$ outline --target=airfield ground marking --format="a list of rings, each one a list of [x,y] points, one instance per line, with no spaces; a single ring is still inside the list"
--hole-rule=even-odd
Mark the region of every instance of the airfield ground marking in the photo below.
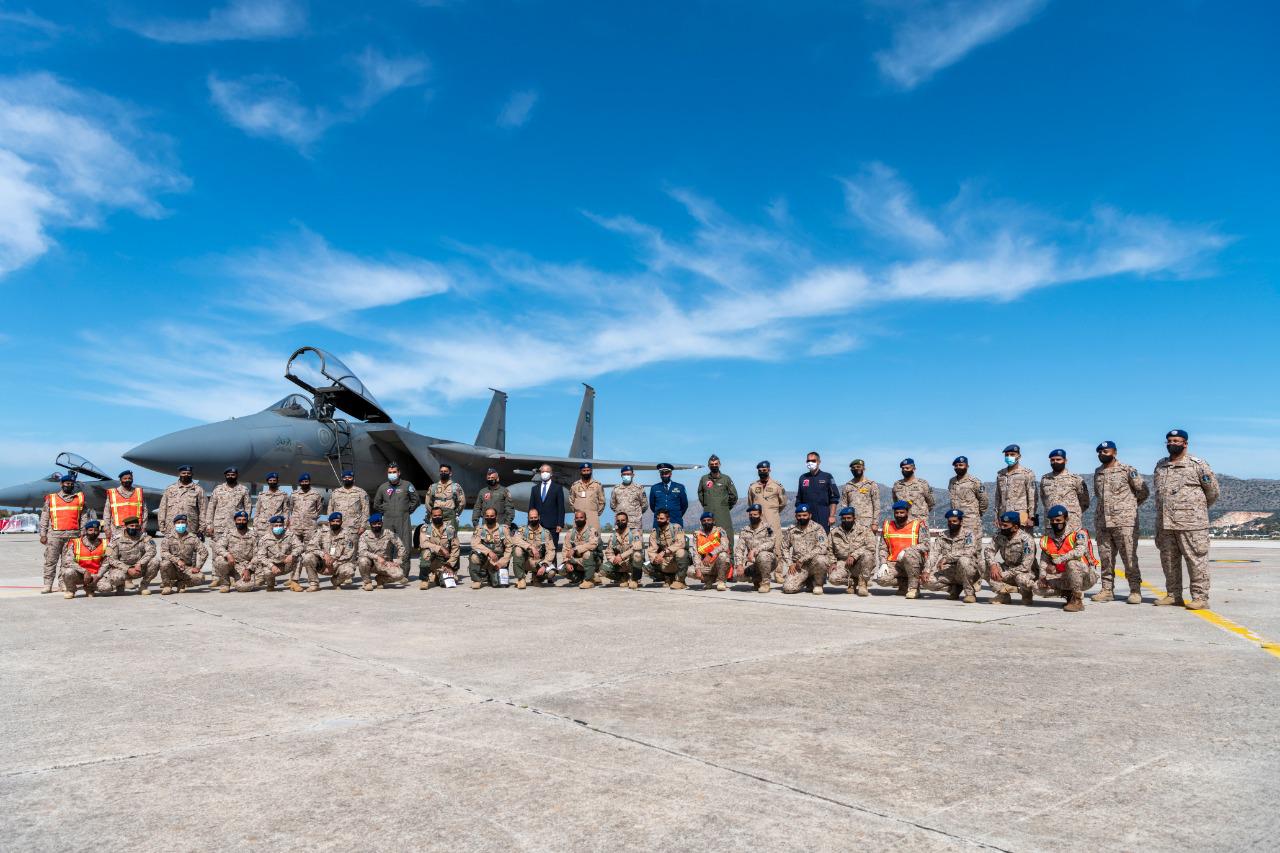
[[[1223,630],[1236,635],[1259,646],[1262,650],[1280,659],[1280,643],[1271,642],[1262,637],[1252,630],[1238,624],[1216,612],[1208,609],[1186,611],[1199,617]],[[1163,598],[1167,595],[1166,591],[1143,580],[1141,585],[1158,596]],[[1118,572],[1117,577],[1127,577],[1124,573]]]

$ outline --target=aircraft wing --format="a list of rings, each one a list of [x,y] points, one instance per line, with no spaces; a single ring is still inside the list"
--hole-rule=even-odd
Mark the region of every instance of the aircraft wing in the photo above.
[[[629,465],[638,470],[656,470],[659,463],[648,461],[607,460],[585,457],[563,457],[521,454],[458,443],[431,444],[431,451],[440,456],[500,467],[507,466],[520,466],[532,469],[544,463],[551,465],[557,473],[570,472],[576,477],[580,465],[586,462],[599,469],[617,469]],[[702,466],[691,464],[671,464],[674,469],[694,469]]]

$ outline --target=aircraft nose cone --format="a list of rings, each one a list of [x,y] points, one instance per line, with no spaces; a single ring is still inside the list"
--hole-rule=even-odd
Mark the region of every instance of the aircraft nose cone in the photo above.
[[[188,464],[192,466],[195,478],[203,480],[218,479],[227,466],[247,467],[251,462],[251,445],[244,431],[233,426],[227,421],[187,429],[161,436],[132,448],[123,457],[134,464],[165,473],[175,473],[178,466]]]
[[[36,504],[32,501],[33,491],[29,483],[23,485],[0,488],[0,506],[26,508]],[[57,484],[49,484],[48,491],[53,491]]]

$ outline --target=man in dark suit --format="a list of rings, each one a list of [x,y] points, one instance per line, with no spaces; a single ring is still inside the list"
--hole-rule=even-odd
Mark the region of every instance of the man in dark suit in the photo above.
[[[539,470],[539,475],[530,494],[529,509],[538,509],[543,527],[551,533],[553,543],[558,548],[559,536],[563,529],[566,512],[565,496],[563,487],[552,479],[552,467],[544,463]]]

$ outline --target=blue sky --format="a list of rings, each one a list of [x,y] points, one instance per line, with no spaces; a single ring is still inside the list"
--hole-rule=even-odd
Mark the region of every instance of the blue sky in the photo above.
[[[0,289],[4,297],[0,480],[44,474],[59,450],[79,451],[114,473],[123,449],[172,429],[258,410],[292,389],[280,376],[288,353],[306,343],[335,350],[401,420],[436,436],[471,439],[493,386],[510,391],[509,447],[563,454],[584,380],[598,387],[598,455],[700,462],[713,450],[742,478],[765,456],[789,486],[813,447],[843,479],[851,456],[868,458],[874,478],[893,480],[900,457],[915,456],[923,476],[943,485],[958,452],[990,478],[1006,442],[1018,441],[1039,471],[1050,448],[1064,446],[1084,470],[1099,439],[1116,439],[1123,457],[1150,471],[1170,426],[1191,430],[1193,449],[1225,474],[1280,477],[1276,334],[1280,179],[1275,4],[1034,0],[703,2],[624,4],[482,0],[353,4],[268,0],[203,3],[95,2],[0,4]]]

